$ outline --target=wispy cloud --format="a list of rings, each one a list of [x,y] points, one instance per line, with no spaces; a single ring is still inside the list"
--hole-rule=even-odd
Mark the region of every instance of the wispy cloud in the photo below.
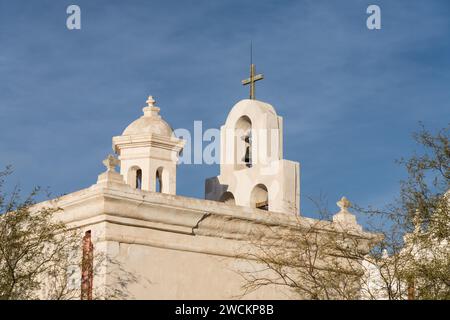
[[[94,183],[104,155],[111,151],[111,136],[120,134],[129,123],[140,115],[147,95],[153,94],[161,108],[162,115],[175,127],[191,128],[193,120],[204,120],[203,127],[220,127],[233,103],[247,96],[247,89],[240,86],[240,80],[248,75],[249,42],[253,40],[256,69],[265,73],[265,80],[257,84],[257,97],[274,105],[285,120],[285,157],[302,163],[302,193],[314,195],[325,189],[331,201],[345,193],[351,200],[362,201],[383,197],[394,189],[403,172],[392,160],[411,151],[410,134],[420,120],[433,129],[444,126],[450,117],[448,82],[450,73],[449,19],[450,7],[449,1],[377,1],[382,9],[382,31],[368,31],[365,25],[367,3],[363,1],[176,1],[76,1],[82,9],[82,31],[68,31],[65,27],[65,9],[72,2],[43,0],[30,3],[0,1],[0,78],[1,164],[13,163],[26,185],[42,184],[50,186],[56,193],[72,191]],[[179,169],[178,193],[203,198],[203,179],[217,173],[218,167],[184,166]],[[313,209],[303,201],[305,215]]]

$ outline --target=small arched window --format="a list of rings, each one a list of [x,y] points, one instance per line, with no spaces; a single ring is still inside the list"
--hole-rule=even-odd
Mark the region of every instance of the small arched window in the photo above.
[[[235,154],[235,168],[239,170],[252,167],[252,124],[250,118],[246,116],[242,116],[236,123],[235,128],[235,146],[234,150]]]
[[[136,175],[135,188],[140,189],[142,189],[142,171],[141,169],[137,169],[136,171]]]
[[[229,205],[235,205],[235,199],[232,193],[230,192],[226,192],[221,196],[220,201]]]
[[[159,168],[156,172],[156,186],[155,191],[161,193],[163,189],[163,183],[162,176],[163,168]]]
[[[248,130],[244,136],[243,138],[245,143],[245,153],[243,161],[248,168],[252,167],[252,153],[251,155],[252,147],[252,143],[251,130]]]
[[[257,184],[252,191],[251,196],[251,203],[253,207],[263,210],[269,210],[268,192],[266,186],[262,184]]]
[[[128,171],[127,178],[127,182],[131,187],[139,189],[142,189],[142,170],[137,166],[132,166]]]

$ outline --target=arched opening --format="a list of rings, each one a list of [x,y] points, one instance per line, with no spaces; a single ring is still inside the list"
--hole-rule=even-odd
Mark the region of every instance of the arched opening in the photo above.
[[[127,180],[129,185],[133,187],[138,189],[142,189],[142,171],[138,166],[134,166],[130,168],[128,172],[128,178]]]
[[[163,168],[161,167],[157,169],[156,174],[156,182],[155,191],[160,193],[163,192],[163,178],[162,180]]]
[[[139,169],[136,171],[136,175],[135,188],[140,189],[142,189],[142,171],[143,170]]]
[[[232,193],[230,192],[225,192],[221,197],[219,201],[229,205],[235,205],[235,199]]]
[[[262,210],[269,210],[268,193],[266,186],[262,184],[257,184],[253,189],[251,193],[251,206]]]
[[[248,168],[252,167],[252,124],[250,118],[246,116],[242,116],[236,123],[235,128],[235,165],[236,169],[241,169]]]

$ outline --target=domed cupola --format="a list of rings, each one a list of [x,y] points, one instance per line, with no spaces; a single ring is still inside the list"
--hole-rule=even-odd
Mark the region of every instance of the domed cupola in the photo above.
[[[155,101],[151,95],[147,100],[147,106],[142,109],[144,114],[138,119],[131,123],[123,132],[121,136],[113,137],[113,149],[118,155],[121,162],[120,171],[126,182],[133,187],[144,190],[155,191],[172,194],[176,194],[176,168],[179,152],[183,149],[184,141],[175,137],[173,133],[173,130],[167,122],[163,120],[159,113],[161,109],[155,105]]]
[[[152,96],[149,96],[147,100],[147,106],[142,109],[144,114],[143,116],[133,122],[126,128],[122,134],[124,136],[136,135],[143,134],[156,134],[165,136],[169,136],[169,137],[173,135],[173,131],[169,124],[165,121],[162,118],[159,114],[160,108],[155,105],[155,101]]]

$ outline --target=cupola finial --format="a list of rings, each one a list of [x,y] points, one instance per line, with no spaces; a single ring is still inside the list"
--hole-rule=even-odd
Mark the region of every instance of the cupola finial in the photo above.
[[[147,107],[155,107],[155,102],[156,102],[151,94],[146,101],[147,105]]]

